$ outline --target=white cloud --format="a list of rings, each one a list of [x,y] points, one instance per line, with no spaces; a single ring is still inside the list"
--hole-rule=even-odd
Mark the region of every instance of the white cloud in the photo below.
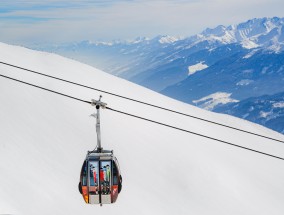
[[[13,42],[26,42],[35,41],[58,42],[88,39],[104,39],[108,40],[122,38],[134,38],[138,36],[146,36],[151,37],[162,34],[175,35],[183,35],[187,36],[198,33],[207,27],[214,27],[220,24],[227,25],[242,22],[254,17],[277,16],[283,17],[284,13],[282,9],[284,6],[284,2],[279,0],[202,0],[198,1],[194,0],[119,0],[115,1],[111,0],[79,1],[34,1],[19,1],[4,1],[0,9],[0,23],[1,31],[0,40]],[[30,22],[19,22],[20,18],[24,20],[28,17]]]

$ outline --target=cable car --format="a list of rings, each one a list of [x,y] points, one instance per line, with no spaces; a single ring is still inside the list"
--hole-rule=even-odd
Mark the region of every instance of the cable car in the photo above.
[[[85,160],[82,166],[79,185],[79,190],[83,197],[86,203],[91,204],[110,204],[116,202],[119,193],[120,193],[122,186],[122,179],[117,159],[114,156],[112,151],[103,150],[99,152],[98,150],[88,152]]]
[[[113,155],[113,151],[108,150],[104,150],[101,146],[100,125],[100,113],[99,111],[100,107],[105,108],[106,104],[100,101],[101,99],[101,95],[99,101],[92,100],[92,105],[96,106],[97,114],[93,114],[92,116],[96,117],[97,121],[96,125],[97,135],[97,149],[92,151],[88,151],[86,157],[84,161],[81,169],[79,185],[78,184],[79,191],[82,195],[84,200],[87,204],[101,204],[99,205],[115,203],[122,188],[122,177],[120,171],[119,164],[117,158]]]

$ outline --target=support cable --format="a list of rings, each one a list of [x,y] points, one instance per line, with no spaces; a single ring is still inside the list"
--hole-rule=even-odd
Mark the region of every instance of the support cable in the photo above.
[[[163,110],[178,114],[184,116],[192,118],[206,122],[220,126],[239,131],[245,133],[263,138],[282,143],[284,143],[284,141],[274,138],[256,133],[252,132],[242,129],[231,126],[213,121],[209,120],[203,118],[188,114],[177,111],[160,106],[152,104],[142,101],[131,98],[117,94],[103,90],[96,88],[95,88],[78,83],[70,81],[60,78],[42,73],[32,70],[21,67],[11,64],[3,62],[0,61],[0,64],[6,65],[12,67],[26,71],[39,75],[47,77],[61,81],[75,85],[89,89],[104,93],[121,98],[149,106]]]
[[[267,156],[282,160],[284,160],[284,158],[273,155],[242,146],[235,144],[222,140],[205,135],[194,132],[184,129],[173,126],[163,123],[149,119],[135,115],[125,112],[114,109],[109,107],[105,107],[105,109],[106,109],[119,113],[130,116],[136,118],[163,126],[171,128],[177,130],[195,135],[209,139],[226,144],[232,146],[244,149],[250,151]],[[94,105],[94,102],[87,101],[82,99],[78,98],[65,94],[36,85],[13,78],[0,74],[0,78],[1,77],[15,81],[21,83],[37,88],[53,93],[59,95],[75,100],[93,105]]]
[[[251,151],[257,153],[275,158],[282,160],[284,160],[284,158],[280,157],[270,154],[259,151],[246,147],[235,144],[225,141],[215,138],[205,135],[194,132],[184,129],[173,126],[163,123],[149,119],[145,118],[125,112],[113,109],[114,108],[106,107],[106,109],[119,113],[126,115],[143,120],[160,125],[174,129],[185,132],[202,137],[213,140],[219,142],[236,147]]]
[[[33,87],[37,88],[53,93],[66,97],[76,100],[86,103],[91,104],[93,103],[91,102],[77,98],[69,95],[65,94],[52,90],[36,85],[26,82],[13,78],[0,74],[0,76],[11,80],[25,84]]]

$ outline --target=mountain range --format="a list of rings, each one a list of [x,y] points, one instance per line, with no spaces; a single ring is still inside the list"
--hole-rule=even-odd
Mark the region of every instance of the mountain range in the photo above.
[[[152,39],[140,37],[132,41],[95,42],[85,41],[77,43],[34,47],[38,49],[56,53],[82,61],[112,74],[126,79],[179,100],[213,111],[218,108],[219,112],[221,106],[248,101],[245,99],[252,99],[259,100],[265,95],[275,96],[284,91],[284,18],[272,17],[274,18],[255,18],[242,23],[228,26],[220,25],[213,29],[208,28],[199,34],[188,37],[159,36]],[[283,133],[284,121],[281,126],[265,125],[275,130]],[[224,111],[238,117],[243,110]]]

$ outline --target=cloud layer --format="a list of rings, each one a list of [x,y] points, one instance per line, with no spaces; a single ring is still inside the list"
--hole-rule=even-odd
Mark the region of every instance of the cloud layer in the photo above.
[[[280,0],[162,0],[89,0],[65,1],[50,0],[44,1],[35,0],[29,1],[23,0],[5,1],[1,1],[0,12],[0,26],[1,30],[0,41],[12,43],[26,44],[31,43],[55,43],[75,41],[88,39],[91,40],[102,40],[125,39],[134,38],[138,36],[146,36],[151,37],[162,34],[187,36],[198,33],[207,27],[213,27],[220,24],[227,25],[242,22],[255,17],[263,17],[284,16],[284,1]]]

